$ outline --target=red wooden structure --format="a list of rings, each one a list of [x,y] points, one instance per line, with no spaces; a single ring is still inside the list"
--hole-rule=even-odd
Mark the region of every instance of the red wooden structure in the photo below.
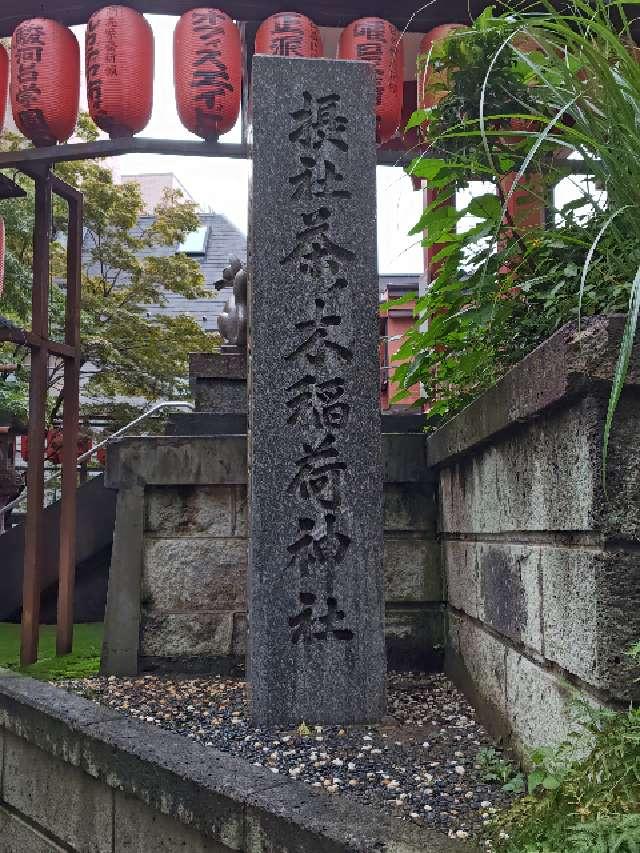
[[[27,514],[25,526],[25,550],[21,644],[21,664],[26,665],[37,660],[40,601],[40,570],[42,542],[42,520],[44,493],[45,419],[49,355],[55,355],[64,359],[63,418],[64,433],[70,440],[64,444],[62,464],[62,489],[58,611],[56,649],[59,655],[70,652],[72,646],[76,524],[76,452],[79,412],[80,317],[80,278],[82,245],[83,199],[81,194],[54,175],[46,163],[33,166],[16,164],[35,181],[36,203],[31,330],[0,327],[0,340],[29,347],[31,352],[30,410],[28,441],[30,460],[27,472]],[[69,209],[65,327],[64,342],[55,342],[49,338],[48,317],[49,273],[49,247],[51,231],[52,197],[54,193],[66,201]],[[5,177],[0,186],[0,197],[17,197],[25,193]]]
[[[225,11],[238,21],[260,23],[268,17],[283,10],[300,12],[322,27],[344,27],[355,19],[367,16],[378,16],[390,21],[402,31],[406,26],[409,31],[425,33],[439,24],[459,20],[464,22],[478,15],[487,4],[486,0],[457,0],[451,3],[420,4],[412,0],[350,0],[346,3],[335,0],[307,0],[303,3],[283,3],[279,0],[229,0],[224,6]],[[85,24],[92,13],[108,4],[103,0],[46,0],[46,14],[67,25]],[[42,14],[43,0],[3,0],[0,10],[0,38],[9,35],[22,20]],[[194,8],[194,0],[128,0],[123,4],[142,12],[179,15]]]

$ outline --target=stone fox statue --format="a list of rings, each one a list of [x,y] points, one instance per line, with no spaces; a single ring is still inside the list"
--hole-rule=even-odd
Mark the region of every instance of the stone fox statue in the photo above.
[[[223,279],[216,284],[227,286],[233,281],[233,293],[220,316],[218,326],[224,340],[223,349],[233,349],[239,351],[245,350],[247,345],[247,272],[238,258],[231,258],[229,266],[223,271]]]

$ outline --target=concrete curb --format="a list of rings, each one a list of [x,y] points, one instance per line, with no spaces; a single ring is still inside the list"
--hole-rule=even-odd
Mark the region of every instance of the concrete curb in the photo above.
[[[515,425],[530,422],[544,411],[557,406],[568,399],[584,396],[600,386],[601,395],[607,399],[616,364],[625,321],[622,315],[590,317],[584,320],[579,333],[575,322],[565,325],[516,365],[500,380],[449,422],[427,438],[427,461],[430,467],[449,464],[453,458],[464,455]],[[636,339],[626,386],[640,387],[640,339]]]
[[[0,733],[15,750],[36,747],[45,755],[48,785],[52,774],[59,777],[61,796],[65,797],[65,774],[75,767],[112,791],[114,839],[118,828],[118,791],[144,805],[154,821],[168,815],[174,835],[202,836],[204,848],[242,853],[441,853],[470,853],[474,849],[433,831],[402,822],[345,799],[334,798],[298,782],[282,779],[233,757],[104,709],[89,701],[47,684],[0,670]],[[25,820],[50,837],[57,839],[56,828],[41,825],[30,809],[39,807],[33,796],[7,802],[7,773],[2,773],[3,785],[0,804],[18,820]],[[81,798],[67,797],[62,819],[73,823],[73,809],[85,815],[88,807]],[[25,778],[35,773],[33,764],[24,768]],[[82,849],[63,839],[68,849]],[[218,843],[210,848],[211,839]]]

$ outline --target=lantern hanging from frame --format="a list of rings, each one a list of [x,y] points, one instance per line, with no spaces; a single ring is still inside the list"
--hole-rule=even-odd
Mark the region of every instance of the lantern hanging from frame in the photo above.
[[[314,22],[302,14],[293,12],[279,12],[266,19],[260,26],[256,34],[255,45],[255,53],[268,55],[289,57],[319,58],[323,56],[323,45],[319,29]]]
[[[382,144],[393,137],[400,128],[403,105],[404,54],[401,35],[393,24],[378,17],[366,17],[354,21],[343,30],[340,36],[338,48],[338,58],[348,60],[365,60],[374,65],[376,78],[376,109],[377,141]]]
[[[214,140],[231,129],[238,119],[241,103],[242,61],[242,50],[239,30],[231,18],[219,9],[197,8],[183,14],[176,27],[174,38],[174,81],[178,112],[183,125],[190,131],[207,140]]]
[[[130,137],[142,131],[150,120],[153,102],[154,48],[153,34],[150,25],[140,13],[130,8],[113,4],[99,10],[89,18],[85,36],[85,71],[89,110],[94,123],[113,138]]]
[[[63,443],[63,434],[61,430],[54,428],[50,428],[47,432],[46,436],[45,451],[45,459],[55,465],[60,464],[61,463]]]
[[[0,132],[2,132],[4,125],[8,95],[9,81],[9,68],[10,64],[9,55],[4,47],[0,42]]]
[[[46,440],[45,458],[51,463],[55,465],[59,465],[63,463],[64,443],[64,435],[62,430],[55,428],[51,428],[47,431]],[[77,456],[79,457],[91,450],[93,443],[90,436],[82,432],[78,434],[77,443]]]
[[[55,21],[43,18],[35,18],[20,23],[13,34],[11,48],[11,76],[10,89],[13,116],[18,129],[38,147],[53,145],[67,140],[73,133],[76,126],[79,108],[80,68],[80,51],[78,42],[71,30]]]

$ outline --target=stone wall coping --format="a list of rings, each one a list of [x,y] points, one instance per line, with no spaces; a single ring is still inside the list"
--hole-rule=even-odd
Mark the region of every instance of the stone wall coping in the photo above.
[[[173,733],[162,731],[53,686],[0,669],[0,727],[58,759],[79,769],[111,788],[133,795],[150,807],[221,843],[224,849],[241,853],[262,853],[276,849],[281,853],[470,853],[474,848],[436,832],[388,817],[371,808],[317,791],[301,782],[291,781],[217,750],[203,747]]]
[[[221,435],[216,436],[163,436],[129,437],[116,440],[109,448],[105,473],[105,487],[117,489],[128,486],[181,485],[204,485],[217,484],[224,485],[247,484],[246,435]]]
[[[105,487],[115,489],[139,486],[204,485],[241,485],[247,483],[247,448],[245,435],[215,435],[211,436],[160,436],[128,437],[116,440],[109,446],[105,476]],[[424,437],[421,433],[393,434],[383,435],[384,469],[385,482],[429,482],[433,479],[427,468]]]
[[[517,424],[529,422],[546,410],[591,392],[608,395],[618,356],[619,347],[626,319],[624,315],[585,317],[579,331],[575,322],[566,324],[509,371],[504,377],[445,425],[427,438],[427,459],[430,466],[441,466],[450,459],[467,453],[499,433]],[[640,337],[636,338],[630,362],[626,386],[640,387]]]

